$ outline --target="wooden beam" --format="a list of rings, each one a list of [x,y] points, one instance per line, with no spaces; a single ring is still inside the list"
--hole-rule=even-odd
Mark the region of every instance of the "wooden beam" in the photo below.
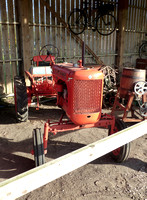
[[[130,0],[119,0],[118,3],[118,20],[117,18],[118,24],[118,29],[116,39],[116,54],[117,52],[116,60],[115,62],[118,67],[119,67],[119,72],[122,72],[122,68],[123,60],[124,51],[125,45],[124,47],[125,41],[125,32],[127,20],[128,8],[128,1]]]
[[[129,142],[142,136],[147,133],[147,120],[146,120],[128,128],[117,133],[102,139],[98,141],[88,145],[75,151],[65,155],[45,164],[33,169],[0,183],[0,200],[11,200],[17,198],[34,190],[60,177],[86,164],[100,157]]]
[[[24,75],[24,69],[29,69],[30,67],[30,42],[29,25],[29,9],[30,9],[29,5],[29,0],[16,0],[17,10],[18,19],[20,23],[19,32],[19,49],[20,57],[22,58],[22,62],[20,66],[19,64],[19,75]]]

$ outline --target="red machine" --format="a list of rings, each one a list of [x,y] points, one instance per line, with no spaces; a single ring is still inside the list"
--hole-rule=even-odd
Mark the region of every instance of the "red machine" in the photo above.
[[[44,55],[41,56],[37,56],[33,57],[33,61],[37,63],[37,66],[35,66],[31,67],[29,71],[25,71],[25,72],[29,79],[31,83],[31,86],[27,87],[28,105],[29,106],[31,105],[31,101],[33,96],[36,96],[37,100],[37,109],[39,109],[39,97],[42,96],[56,96],[56,92],[54,88],[54,83],[52,77],[52,65],[55,64],[54,59],[55,59],[54,57],[50,55],[45,61],[49,63],[45,65],[47,66],[40,66],[41,61],[47,57]]]
[[[95,69],[88,70],[81,67],[73,67],[73,64],[67,63],[69,64],[58,65],[54,65],[53,68],[53,78],[55,81],[55,87],[58,94],[57,99],[57,104],[60,108],[61,106],[66,113],[66,114],[71,120],[74,124],[80,125],[96,123],[100,119],[101,115],[102,100],[103,82],[103,73]]]
[[[45,124],[43,138],[40,129],[34,129],[33,133],[34,135],[34,149],[32,152],[34,155],[35,161],[35,165],[38,166],[45,162],[45,155],[47,152],[48,133],[58,134],[56,133],[61,132],[86,128],[97,127],[101,127],[109,129],[108,134],[110,135],[116,132],[125,128],[125,124],[121,121],[115,119],[112,115],[102,114],[102,108],[103,86],[103,81],[104,77],[103,73],[99,70],[100,67],[88,69],[83,67],[81,62],[79,62],[79,65],[75,64],[68,63],[56,64],[52,66],[53,72],[53,79],[55,82],[55,87],[57,94],[57,105],[63,109],[64,113],[58,122],[51,123],[49,120]],[[112,156],[116,161],[120,162],[124,161],[127,157],[129,153],[129,143],[112,152]],[[69,119],[63,119],[65,112]]]
[[[113,106],[112,110],[112,114],[116,113],[115,112],[115,111],[119,111],[123,112],[122,120],[125,122],[139,122],[147,119],[147,82],[145,81],[146,75],[146,70],[140,69],[128,68],[124,68],[122,74],[122,76],[120,82],[120,86],[118,89]],[[136,101],[138,105],[136,107],[134,104],[134,100]]]
[[[29,79],[30,81],[30,86],[26,87],[25,78],[20,76],[16,76],[14,79],[14,84],[15,104],[15,108],[17,121],[20,122],[27,121],[28,117],[28,106],[30,106],[34,95],[37,99],[37,108],[35,109],[39,109],[39,97],[42,96],[50,97],[54,97],[56,96],[56,92],[54,86],[54,82],[52,78],[52,65],[54,65],[59,52],[57,48],[58,47],[56,47],[52,45],[46,45],[41,49],[40,54],[39,56],[34,56],[33,59],[33,63],[34,65],[30,67],[29,71],[25,71],[25,73]]]

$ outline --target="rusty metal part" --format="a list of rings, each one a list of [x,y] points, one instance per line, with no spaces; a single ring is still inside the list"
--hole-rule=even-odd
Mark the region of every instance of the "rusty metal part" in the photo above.
[[[116,77],[117,71],[111,67],[109,66],[105,66],[103,65],[100,69],[104,74],[105,75],[104,80],[104,89],[109,90],[107,89],[111,89],[116,86]]]
[[[101,66],[100,70],[103,72],[104,76],[104,82],[103,97],[103,105],[104,107],[111,106],[112,106],[112,105],[114,101],[115,96],[117,92],[117,82],[116,80],[117,70],[116,70],[113,68],[109,66],[103,66],[105,65]]]
[[[147,115],[147,102],[143,103],[140,107],[140,113],[141,115],[146,117]]]

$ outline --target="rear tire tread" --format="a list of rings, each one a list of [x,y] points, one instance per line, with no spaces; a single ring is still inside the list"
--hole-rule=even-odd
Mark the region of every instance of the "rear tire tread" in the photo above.
[[[14,80],[15,94],[15,100],[16,114],[16,118],[18,122],[24,122],[28,120],[28,104],[27,93],[25,79],[23,76],[15,76]]]

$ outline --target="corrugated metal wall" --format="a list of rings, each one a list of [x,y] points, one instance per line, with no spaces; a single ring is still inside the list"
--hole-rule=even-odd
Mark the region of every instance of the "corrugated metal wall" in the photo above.
[[[18,28],[19,24],[16,18],[17,14],[15,8],[14,1],[9,1],[1,0],[0,3],[0,94],[3,93],[11,93],[13,90],[13,78],[17,73],[17,69],[19,60],[18,53],[18,43],[17,39],[18,35]]]
[[[29,56],[30,60],[34,55],[38,55],[41,47],[47,44],[53,44],[59,48],[60,54],[58,61],[62,61],[62,57],[68,62],[77,62],[78,59],[81,58],[81,46],[72,36],[62,24],[60,18],[66,22],[70,12],[73,8],[80,7],[81,3],[81,0],[47,0],[46,3],[52,8],[52,12],[48,10],[48,7],[43,5],[42,0],[29,0],[30,7],[29,14],[29,30],[30,44],[29,46],[30,50],[30,54]],[[20,26],[18,17],[17,0],[0,0],[0,94],[5,93],[13,93],[13,78],[19,71],[19,63],[21,60],[20,56],[19,31]],[[138,57],[138,52],[139,46],[145,37],[145,32],[147,32],[147,0],[129,0],[128,17],[126,30],[125,48],[124,61],[124,65],[128,62],[135,65],[136,58]],[[116,31],[108,36],[102,36],[96,32],[94,32],[91,30],[87,30],[79,36],[93,51],[105,64],[113,66],[115,61],[116,49]],[[118,0],[106,0],[103,2],[112,2],[115,6],[115,10],[113,14],[117,19]],[[86,52],[86,63],[94,62],[93,56]],[[53,10],[55,13],[56,15],[53,14]],[[90,1],[93,3],[93,0]]]
[[[138,53],[139,47],[144,39],[145,39],[145,33],[147,33],[147,0],[129,0],[128,17],[126,31],[125,47],[124,58],[124,63],[130,62],[131,63],[135,65],[136,59],[138,57]]]

